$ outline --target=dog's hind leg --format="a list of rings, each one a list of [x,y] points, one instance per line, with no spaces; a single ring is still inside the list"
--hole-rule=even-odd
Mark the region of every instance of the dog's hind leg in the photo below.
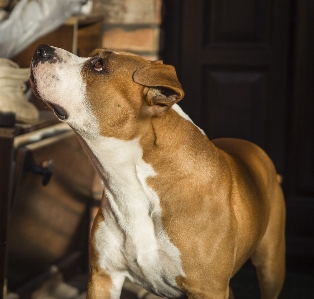
[[[285,278],[285,209],[282,191],[279,184],[274,184],[273,195],[271,199],[270,218],[266,231],[260,243],[252,257],[252,261],[256,268],[261,292],[261,299],[274,299],[278,298],[280,292]]]

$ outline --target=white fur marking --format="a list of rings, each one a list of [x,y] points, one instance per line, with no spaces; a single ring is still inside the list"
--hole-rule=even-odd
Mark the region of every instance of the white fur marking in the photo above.
[[[195,124],[191,119],[181,108],[178,104],[174,104],[172,107],[172,109],[176,111],[180,116],[189,121],[194,125],[200,130],[202,134],[206,135],[204,131],[196,125]]]
[[[74,128],[82,135],[97,131],[97,124],[95,119],[90,118],[91,110],[86,100],[86,85],[81,76],[81,69],[88,58],[81,58],[57,47],[55,52],[58,56],[59,61],[54,63],[44,62],[40,62],[32,68],[35,78],[39,78],[36,81],[38,93],[45,101],[58,105],[66,109],[70,117],[65,121],[73,128]]]
[[[108,202],[102,207],[105,221],[100,224],[96,236],[97,242],[96,246],[99,252],[101,268],[110,273],[120,272],[129,277],[132,281],[137,282],[157,294],[157,289],[164,290],[160,294],[169,298],[176,298],[182,294],[178,288],[175,279],[179,275],[184,276],[178,249],[173,245],[163,229],[161,219],[161,210],[158,196],[146,183],[147,178],[156,174],[152,167],[142,160],[142,150],[137,140],[125,141],[99,136],[98,140],[86,141],[99,163],[100,170],[106,183],[105,187]]]

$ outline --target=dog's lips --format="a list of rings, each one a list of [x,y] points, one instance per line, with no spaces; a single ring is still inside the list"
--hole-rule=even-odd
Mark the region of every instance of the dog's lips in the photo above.
[[[51,103],[52,102],[47,102],[50,107],[51,107],[55,114],[60,120],[64,120],[68,119],[68,114],[66,110],[57,104]]]
[[[40,98],[37,90],[36,83],[33,72],[32,71],[31,69],[31,73],[29,79],[29,83],[31,88],[33,92],[36,97]]]

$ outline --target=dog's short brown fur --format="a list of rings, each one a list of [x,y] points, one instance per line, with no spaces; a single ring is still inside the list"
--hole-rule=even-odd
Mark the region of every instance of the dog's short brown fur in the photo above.
[[[285,264],[285,245],[284,234],[285,212],[283,195],[273,163],[259,147],[247,141],[235,139],[218,139],[211,141],[182,111],[176,103],[183,98],[184,94],[173,67],[157,62],[150,62],[132,54],[98,49],[88,58],[81,59],[63,50],[42,45],[36,51],[32,64],[32,84],[39,97],[48,103],[59,117],[74,129],[98,170],[104,182],[105,192],[101,206],[94,223],[91,239],[91,273],[88,289],[88,298],[118,298],[124,278],[128,277],[156,294],[171,298],[186,296],[190,299],[229,298],[229,280],[250,257],[257,269],[263,299],[277,299],[284,280]],[[73,92],[67,92],[64,82],[72,78]]]

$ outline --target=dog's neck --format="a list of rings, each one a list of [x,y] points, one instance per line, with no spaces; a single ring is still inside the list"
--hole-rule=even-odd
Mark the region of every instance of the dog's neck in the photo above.
[[[113,201],[112,206],[123,209],[122,205],[133,207],[129,203],[134,202],[146,202],[147,206],[147,211],[154,209],[156,199],[156,195],[153,191],[147,184],[147,178],[158,175],[150,164],[146,162],[151,156],[160,157],[165,157],[170,154],[175,156],[177,151],[184,149],[186,151],[195,149],[199,150],[197,140],[207,138],[202,130],[196,127],[188,117],[184,113],[179,106],[176,105],[167,115],[159,117],[153,118],[135,139],[125,141],[111,137],[105,137],[100,135],[92,138],[82,137],[80,139],[95,165],[103,181],[107,197],[109,197],[109,201]],[[207,150],[205,154],[210,156],[211,152]],[[181,164],[187,163],[189,161],[180,161]],[[188,131],[194,130],[194,134]],[[190,171],[195,171],[192,167]]]

